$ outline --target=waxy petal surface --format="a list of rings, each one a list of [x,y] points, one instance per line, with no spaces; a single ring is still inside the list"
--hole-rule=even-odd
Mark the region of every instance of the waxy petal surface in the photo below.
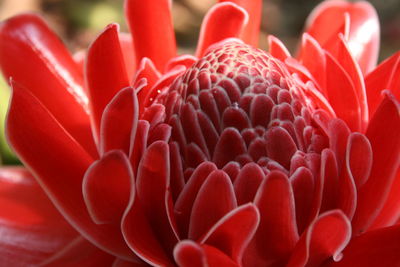
[[[343,252],[343,257],[340,261],[327,264],[327,266],[337,267],[358,266],[372,267],[377,266],[400,266],[400,259],[398,255],[398,252],[400,248],[400,225],[379,229],[363,234],[353,239]]]
[[[82,180],[85,172],[93,160],[89,155],[65,130],[39,101],[28,90],[13,84],[13,94],[7,121],[7,134],[10,143],[26,166],[30,168],[47,194],[58,209],[72,226],[86,238],[98,246],[111,253],[125,258],[129,258],[133,255],[124,242],[120,233],[119,227],[109,226],[100,226],[93,223],[86,209],[82,193]],[[40,129],[36,125],[41,125]]]
[[[345,215],[340,211],[334,210],[325,213],[315,220],[302,235],[287,265],[288,267],[301,266],[305,266],[310,267],[315,266],[319,266],[326,260],[332,256],[335,261],[341,258],[341,252],[350,240],[351,236],[351,226],[349,221]]]
[[[355,236],[367,230],[382,208],[387,198],[394,179],[399,167],[400,161],[399,152],[400,154],[400,107],[399,103],[390,92],[385,91],[385,98],[375,113],[367,129],[366,136],[369,140],[371,144],[373,156],[373,162],[370,177],[363,187],[361,187],[358,193],[358,203],[356,213],[352,223]]]
[[[250,1],[246,0],[219,0],[219,2],[231,2],[236,4],[245,9],[249,17],[248,21],[243,30],[243,32],[240,37],[246,43],[250,44],[255,47],[258,47],[258,42],[260,29],[261,17],[263,1],[261,0],[254,0]]]
[[[0,170],[0,230],[1,234],[0,245],[0,259],[1,265],[8,266],[27,266],[36,265],[61,249],[79,235],[65,220],[55,208],[33,177],[27,170],[22,167],[2,167]]]
[[[236,199],[231,181],[228,175],[222,171],[217,170],[211,173],[200,188],[193,205],[190,220],[189,230],[188,234],[189,238],[195,240],[200,238],[207,233],[214,224],[226,214],[235,208],[237,205]]]
[[[97,155],[90,128],[90,123],[88,113],[88,100],[83,88],[83,77],[72,57],[56,35],[47,26],[40,17],[32,14],[22,14],[9,19],[0,24],[0,63],[1,69],[6,79],[12,78],[28,89],[46,107],[65,129],[70,134],[93,156]]]
[[[117,93],[117,94],[106,107],[103,114],[101,122],[99,150],[101,154],[114,149],[119,149],[123,151],[127,154],[129,153],[131,145],[131,140],[135,138],[137,127],[139,114],[138,113],[138,101],[134,88],[128,87]]]
[[[87,88],[90,99],[90,104],[94,134],[98,140],[100,132],[100,125],[103,112],[106,106],[117,93],[124,88],[129,86],[129,81],[125,67],[125,64],[118,35],[118,24],[110,24],[96,39],[91,45],[88,50],[86,63],[85,74]]]
[[[250,265],[255,263],[259,257],[264,260],[264,264],[271,262],[275,264],[284,264],[287,260],[290,254],[294,248],[299,237],[296,223],[295,206],[292,188],[289,180],[286,175],[279,171],[272,171],[267,177],[259,189],[255,198],[254,203],[258,207],[260,214],[260,224],[254,239],[249,247],[250,251],[250,255],[254,255],[254,259],[247,258],[245,259]],[[256,250],[259,254],[257,256]],[[250,250],[255,250],[254,252]]]
[[[38,266],[53,267],[59,267],[82,266],[110,266],[116,257],[101,250],[83,238],[84,237],[79,236],[73,240],[56,253],[44,261]]]
[[[243,254],[252,237],[256,231],[260,218],[258,211],[255,205],[251,204],[247,204],[237,208],[230,212],[217,222],[203,238],[201,242],[216,247],[232,258],[236,263],[241,264]]]
[[[199,40],[197,47],[196,54],[197,57],[202,57],[209,46],[223,40],[227,38],[235,37],[239,37],[242,31],[248,20],[248,16],[245,10],[239,6],[230,2],[225,2],[214,5],[208,12],[203,21],[200,33]],[[223,25],[220,21],[224,21]]]
[[[382,90],[390,90],[396,97],[398,100],[400,97],[400,52],[398,52],[393,55],[384,61],[382,63],[366,76],[365,80],[369,111],[371,116],[374,114],[377,108],[383,99]]]
[[[360,65],[362,72],[365,74],[375,67],[378,58],[380,35],[379,21],[374,7],[366,1],[361,1],[353,3],[341,0],[332,0],[323,2],[313,10],[306,23],[306,31],[311,35],[325,48],[330,41],[337,38],[338,30],[345,23],[345,14],[349,16],[348,27],[348,40],[350,51],[357,60]]]
[[[132,36],[138,65],[142,58],[147,57],[151,59],[159,71],[163,71],[168,61],[176,55],[176,44],[171,15],[170,11],[171,5],[170,0],[159,0],[153,1],[151,5],[145,1],[139,0],[127,0],[125,3],[125,13]]]
[[[132,173],[129,162],[126,156],[122,151],[116,150],[107,153],[100,159],[91,165],[86,172],[83,181],[82,189],[85,202],[93,221],[99,224],[106,223],[114,223],[119,224],[129,200],[131,187]]]

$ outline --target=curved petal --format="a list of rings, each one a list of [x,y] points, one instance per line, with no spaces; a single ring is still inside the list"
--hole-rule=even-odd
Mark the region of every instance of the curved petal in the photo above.
[[[363,187],[361,187],[358,193],[358,203],[356,213],[352,223],[355,235],[357,235],[363,232],[370,226],[381,210],[387,198],[397,171],[400,165],[400,159],[399,155],[400,151],[400,104],[389,91],[385,91],[385,98],[375,113],[370,123],[366,133],[367,138],[370,140],[373,154],[373,162],[370,177]]]
[[[83,180],[82,189],[85,202],[93,221],[99,224],[106,223],[114,223],[119,224],[124,211],[128,204],[131,187],[130,183],[133,175],[129,162],[125,154],[119,150],[115,150],[104,154],[102,158],[92,164],[86,172]]]
[[[145,56],[152,60],[159,71],[163,71],[168,61],[176,55],[176,46],[175,37],[170,10],[170,0],[159,0],[153,1],[151,5],[146,2],[148,1],[136,0],[126,0],[124,9],[128,24],[133,38],[136,58],[138,64]]]
[[[119,227],[115,226],[100,226],[93,223],[87,211],[82,194],[82,180],[85,172],[93,160],[87,153],[62,127],[42,104],[27,90],[14,84],[10,108],[7,120],[7,132],[8,140],[21,159],[32,171],[51,200],[72,226],[86,238],[105,250],[125,258],[130,258],[132,253],[123,240]]]
[[[326,52],[326,91],[328,100],[338,117],[346,122],[350,129],[354,131],[361,131],[362,125],[361,108],[359,104],[359,100],[355,90],[355,88],[350,76],[333,56]]]
[[[287,265],[288,267],[301,266],[318,266],[331,257],[335,260],[341,259],[341,252],[349,242],[351,237],[351,224],[345,215],[340,210],[333,210],[320,215],[320,217],[314,221],[302,235]]]
[[[0,230],[1,234],[0,243],[0,259],[1,265],[8,266],[27,266],[36,265],[61,249],[74,239],[78,234],[65,220],[56,209],[32,176],[27,170],[21,167],[4,167],[0,169]]]
[[[307,68],[314,78],[318,84],[318,87],[321,91],[324,96],[327,96],[327,92],[325,91],[326,85],[326,60],[325,55],[321,47],[317,41],[313,37],[307,33],[304,33],[302,39],[300,50],[298,58],[302,64]]]
[[[255,47],[258,47],[258,44],[260,28],[262,8],[263,3],[262,0],[219,0],[219,2],[225,2],[229,1],[238,5],[246,10],[249,16],[248,22],[246,24],[240,37],[246,43],[250,44]]]
[[[251,245],[249,246],[248,253],[251,252],[249,256],[244,259],[250,266],[255,265],[256,258],[262,259],[265,265],[271,262],[280,266],[285,263],[293,250],[299,237],[296,223],[295,206],[292,188],[288,178],[285,174],[279,171],[271,171],[266,178],[260,187],[255,198],[254,202],[258,208],[260,213],[260,224]],[[252,254],[254,259],[249,259]]]
[[[393,225],[399,220],[400,216],[400,205],[398,205],[400,198],[400,170],[398,170],[390,192],[383,208],[379,215],[369,229],[372,230]]]
[[[91,45],[87,53],[87,57],[85,69],[85,74],[87,88],[90,99],[90,104],[94,134],[98,140],[100,132],[101,117],[106,106],[117,93],[122,89],[129,86],[129,80],[126,72],[124,60],[118,36],[118,24],[109,24]]]
[[[35,95],[69,133],[93,156],[98,155],[93,141],[88,113],[88,100],[83,88],[83,78],[81,72],[69,53],[59,39],[48,27],[39,16],[31,14],[22,14],[0,23],[0,65],[4,76],[8,79],[11,77],[16,80],[29,90]]]
[[[234,182],[235,195],[237,199],[238,205],[241,205],[253,201],[259,187],[262,182],[265,178],[265,174],[259,165],[255,163],[248,163],[240,170]]]
[[[359,64],[363,73],[367,73],[376,66],[379,51],[380,33],[379,23],[377,14],[373,6],[368,1],[361,1],[353,3],[341,0],[332,0],[322,2],[310,15],[306,23],[306,31],[311,35],[325,48],[328,41],[333,38],[337,38],[338,30],[345,22],[344,14],[347,13],[349,17],[348,41],[351,53],[355,57]]]
[[[131,199],[128,208],[126,209],[122,223],[122,230],[126,241],[133,250],[144,260],[152,264],[159,265],[170,264],[173,248],[178,241],[177,235],[175,231],[175,224],[170,213],[170,205],[172,202],[169,192],[170,174],[170,168],[169,149],[168,144],[163,141],[156,141],[147,148],[143,155],[138,168],[136,183],[136,193],[131,192]]]
[[[392,227],[384,228],[365,233],[353,239],[343,252],[343,257],[340,261],[327,264],[327,266],[337,267],[358,266],[368,267],[381,266],[400,266],[400,258],[397,253],[400,249],[400,226],[397,225]]]
[[[146,79],[146,85],[141,88],[137,93],[138,97],[139,109],[139,114],[143,114],[145,107],[145,100],[150,90],[156,83],[159,79],[160,79],[161,75],[157,70],[152,61],[148,58],[144,57],[140,62],[139,66],[135,75],[133,83],[135,86],[139,84],[142,80],[142,79]]]
[[[215,165],[211,162],[204,162],[199,165],[193,172],[183,190],[176,201],[174,206],[177,223],[182,237],[187,237],[189,227],[190,217],[192,210],[193,204],[201,187],[210,174],[217,169]]]
[[[260,216],[257,207],[253,204],[248,203],[231,211],[218,221],[202,239],[200,242],[217,248],[232,258],[236,263],[241,264],[244,251],[255,233],[260,220]]]
[[[101,154],[114,149],[119,149],[128,154],[130,150],[132,140],[135,138],[139,116],[138,111],[139,105],[135,90],[131,86],[120,91],[110,102],[105,108],[101,120],[100,138],[99,149]]]
[[[166,68],[166,72],[167,72],[180,65],[182,65],[186,67],[187,69],[191,67],[198,59],[197,57],[191,55],[185,54],[173,58],[168,62]]]
[[[284,44],[276,37],[272,35],[269,35],[268,38],[269,49],[269,53],[274,57],[279,59],[283,62],[285,62],[286,59],[291,57],[290,53]]]
[[[96,247],[92,244],[84,239],[83,237],[79,236],[68,244],[62,249],[53,255],[49,258],[42,262],[41,262],[39,266],[48,267],[60,267],[81,266],[85,266],[92,267],[102,266],[106,267],[111,265],[115,258],[114,256],[103,251]]]
[[[125,64],[125,68],[128,76],[129,81],[130,80],[134,77],[136,70],[136,57],[134,49],[134,45],[133,42],[132,37],[129,33],[120,32],[119,35],[119,39],[123,56]]]
[[[188,235],[190,239],[197,240],[207,233],[214,224],[232,210],[236,208],[237,204],[236,199],[231,181],[228,175],[224,172],[220,170],[216,170],[211,173],[204,182],[199,191],[193,204],[190,220]]]
[[[229,267],[239,267],[239,265],[234,262],[225,254],[219,250],[214,247],[206,245],[200,245],[190,240],[184,240],[177,244],[174,250],[174,257],[179,265],[179,266],[184,267],[216,267],[220,266]]]
[[[340,33],[336,55],[334,55],[341,66],[346,72],[349,76],[352,82],[354,87],[354,91],[357,97],[360,110],[361,131],[364,132],[368,123],[369,119],[368,105],[367,100],[364,78],[362,74],[359,66],[355,60],[354,56],[351,54],[349,46]]]
[[[396,97],[398,99],[400,99],[400,52],[398,52],[393,55],[384,61],[375,69],[367,75],[365,79],[366,89],[368,101],[368,105],[370,116],[372,116],[383,99],[382,95],[382,91],[386,89],[390,90]]]
[[[351,174],[358,189],[365,184],[369,178],[373,160],[373,155],[371,145],[368,139],[363,135],[359,133],[353,133],[349,136],[346,155],[346,167]]]
[[[243,30],[248,20],[248,16],[246,11],[242,8],[234,3],[228,2],[224,2],[215,5],[209,10],[207,14],[204,18],[201,28],[199,39],[197,46],[196,55],[198,58],[202,57],[209,46],[223,40],[227,38],[235,37],[239,37]],[[221,24],[222,20],[225,23]]]

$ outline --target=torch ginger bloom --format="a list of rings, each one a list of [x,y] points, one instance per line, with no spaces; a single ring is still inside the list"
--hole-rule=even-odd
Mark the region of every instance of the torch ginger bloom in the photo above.
[[[400,53],[394,55],[376,67],[379,43],[379,25],[375,10],[366,2],[325,1],[309,17],[297,56],[292,56],[277,37],[269,36],[269,52],[257,48],[261,0],[221,1],[212,7],[204,19],[195,56],[187,55],[177,56],[168,0],[151,1],[127,0],[125,9],[132,36],[118,32],[118,25],[108,25],[87,50],[84,63],[77,57],[73,58],[40,18],[30,13],[14,17],[0,24],[0,65],[13,90],[7,121],[8,140],[37,182],[23,169],[8,168],[0,171],[1,190],[0,259],[9,266],[220,266],[394,266],[400,265],[399,191],[400,109],[398,100],[400,89]]]

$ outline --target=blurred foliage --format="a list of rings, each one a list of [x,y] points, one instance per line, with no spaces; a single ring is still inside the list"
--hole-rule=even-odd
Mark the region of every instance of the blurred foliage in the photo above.
[[[14,164],[18,162],[18,161],[16,157],[12,152],[6,141],[4,129],[7,109],[10,96],[10,90],[8,85],[5,81],[1,75],[0,77],[0,163],[7,164]]]

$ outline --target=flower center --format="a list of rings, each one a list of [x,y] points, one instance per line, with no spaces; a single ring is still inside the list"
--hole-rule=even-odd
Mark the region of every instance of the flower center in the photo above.
[[[314,126],[310,114],[310,109],[298,95],[296,82],[281,62],[263,51],[244,44],[231,42],[212,50],[196,63],[181,76],[175,80],[164,100],[167,114],[167,122],[173,127],[172,140],[178,144],[184,163],[184,168],[194,168],[204,161],[213,161],[220,169],[233,164],[242,166],[250,162],[254,162],[260,165],[266,173],[271,170],[278,169],[288,173],[292,169],[299,158],[305,158],[309,154],[320,153],[328,144],[327,138],[320,129]]]

